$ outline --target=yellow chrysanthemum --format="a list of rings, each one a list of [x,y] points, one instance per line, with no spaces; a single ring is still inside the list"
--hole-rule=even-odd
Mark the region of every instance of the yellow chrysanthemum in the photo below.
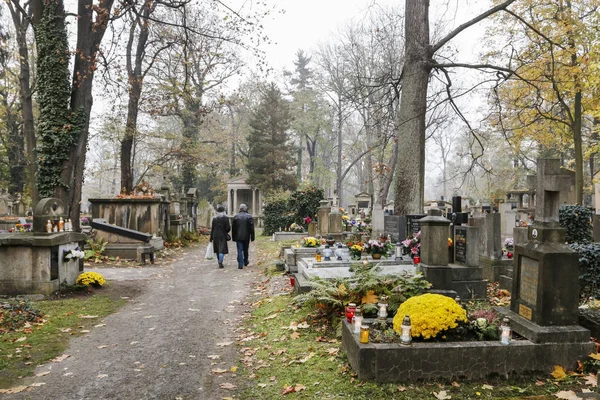
[[[104,278],[101,274],[94,272],[84,272],[78,276],[75,284],[88,286],[91,285],[103,286],[106,282]]]
[[[436,337],[440,332],[457,327],[459,322],[467,322],[467,318],[466,311],[454,300],[449,297],[441,295],[428,293],[423,295],[415,296],[402,303],[397,312],[393,320],[393,329],[400,334],[402,322],[406,315],[410,316],[412,329],[411,333],[413,337],[421,337],[428,339]]]

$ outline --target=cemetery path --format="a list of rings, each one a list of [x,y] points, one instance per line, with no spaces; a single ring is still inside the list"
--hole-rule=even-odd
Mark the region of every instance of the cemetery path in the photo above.
[[[259,276],[258,269],[252,265],[254,246],[251,246],[251,265],[238,271],[235,256],[235,247],[225,260],[225,269],[218,269],[216,260],[204,260],[204,246],[192,248],[179,259],[162,267],[137,268],[132,271],[113,269],[98,269],[110,279],[136,279],[143,288],[141,293],[116,313],[105,318],[90,332],[72,339],[66,353],[69,357],[59,362],[51,362],[37,368],[35,377],[24,379],[23,385],[34,385],[29,391],[6,396],[11,399],[197,399],[218,399],[232,395],[231,391],[221,388],[235,379],[232,373],[212,373],[216,369],[229,371],[237,360],[234,329],[247,307],[243,302],[251,290],[253,280]]]

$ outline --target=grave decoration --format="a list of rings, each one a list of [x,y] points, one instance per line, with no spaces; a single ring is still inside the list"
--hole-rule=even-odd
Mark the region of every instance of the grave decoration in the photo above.
[[[303,237],[301,240],[301,246],[304,247],[319,247],[321,243],[319,239],[316,238],[311,236],[306,236],[308,237]]]
[[[412,234],[406,239],[402,243],[403,247],[404,245],[404,250],[405,254],[409,254],[412,257],[420,254],[420,247],[421,245],[420,240],[421,232],[419,232]]]

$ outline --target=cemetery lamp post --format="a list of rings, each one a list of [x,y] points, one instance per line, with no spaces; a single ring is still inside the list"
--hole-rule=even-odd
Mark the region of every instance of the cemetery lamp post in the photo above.
[[[411,330],[412,329],[411,324],[410,318],[407,314],[403,320],[401,327],[401,331],[400,342],[403,345],[411,345],[412,341]]]

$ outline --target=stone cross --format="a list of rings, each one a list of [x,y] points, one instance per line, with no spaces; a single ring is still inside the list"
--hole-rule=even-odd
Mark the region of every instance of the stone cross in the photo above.
[[[570,181],[569,176],[561,173],[559,159],[538,159],[537,167],[536,198],[536,212],[535,216],[536,222],[548,223],[559,222],[560,191],[569,191],[570,185]]]

